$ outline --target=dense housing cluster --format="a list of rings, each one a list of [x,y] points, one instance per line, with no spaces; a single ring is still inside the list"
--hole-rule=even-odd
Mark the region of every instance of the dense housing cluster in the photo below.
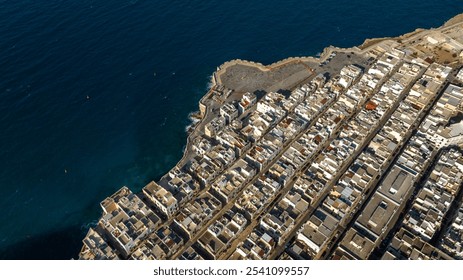
[[[312,77],[291,91],[269,91],[241,92],[215,85],[201,102],[201,120],[190,133],[184,157],[178,164],[157,182],[149,182],[138,195],[124,187],[101,203],[103,214],[96,227],[89,230],[79,256],[83,259],[179,259],[190,260],[213,259],[455,259],[463,258],[463,69],[463,36],[459,24],[415,35],[403,41],[386,40],[363,49],[338,50],[331,53],[329,60],[312,69]],[[334,58],[338,53],[354,57],[359,62],[336,65]],[[337,69],[325,72],[325,66]]]

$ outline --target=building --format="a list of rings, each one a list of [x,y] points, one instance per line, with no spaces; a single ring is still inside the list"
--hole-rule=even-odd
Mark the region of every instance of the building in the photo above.
[[[177,199],[173,195],[173,194],[153,181],[147,185],[143,188],[143,192],[146,197],[153,203],[154,203],[155,207],[168,217],[170,217],[178,211],[178,203]]]

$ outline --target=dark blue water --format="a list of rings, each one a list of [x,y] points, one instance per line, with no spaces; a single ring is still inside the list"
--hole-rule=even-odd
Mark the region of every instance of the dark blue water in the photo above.
[[[360,44],[366,38],[398,35],[422,27],[427,28],[441,25],[445,20],[463,11],[463,1],[390,0],[386,1],[339,0],[311,1],[178,0],[46,1],[19,0],[13,1],[0,0],[0,207],[0,259],[67,259],[76,257],[87,229],[100,215],[99,202],[125,184],[136,192],[149,180],[158,178],[167,171],[180,159],[186,137],[185,128],[188,124],[187,113],[197,110],[197,102],[207,89],[209,77],[216,67],[227,60],[238,58],[270,63],[289,56],[315,55],[328,45],[347,47]]]

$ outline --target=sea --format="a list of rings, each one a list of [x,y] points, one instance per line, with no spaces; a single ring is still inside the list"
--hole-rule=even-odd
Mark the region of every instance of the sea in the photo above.
[[[136,193],[149,181],[158,179],[175,165],[182,155],[186,142],[185,128],[190,124],[188,114],[198,110],[198,100],[209,90],[211,73],[225,61],[238,58],[269,64],[290,56],[315,56],[328,46],[350,47],[361,44],[366,38],[396,36],[421,28],[437,27],[463,10],[463,1],[399,0],[377,1],[353,0],[270,0],[264,1],[242,0],[52,0],[48,1],[26,0],[0,1],[0,259],[77,259],[83,238],[90,227],[94,226],[101,214],[99,203],[121,187],[126,185]]]

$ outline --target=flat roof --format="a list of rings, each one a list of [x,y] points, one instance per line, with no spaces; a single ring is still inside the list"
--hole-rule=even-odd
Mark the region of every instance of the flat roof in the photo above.
[[[350,228],[341,242],[340,245],[345,248],[348,252],[361,259],[367,259],[376,246],[373,241],[369,239],[358,231],[353,228]]]
[[[395,202],[388,198],[377,192],[376,192],[371,199],[356,222],[374,234],[378,237],[382,234],[392,217],[399,207]]]
[[[378,190],[378,192],[389,198],[394,201],[401,205],[404,199],[406,200],[408,196],[407,195],[412,187],[413,185],[413,180],[414,176],[397,166],[394,166],[382,183]]]

